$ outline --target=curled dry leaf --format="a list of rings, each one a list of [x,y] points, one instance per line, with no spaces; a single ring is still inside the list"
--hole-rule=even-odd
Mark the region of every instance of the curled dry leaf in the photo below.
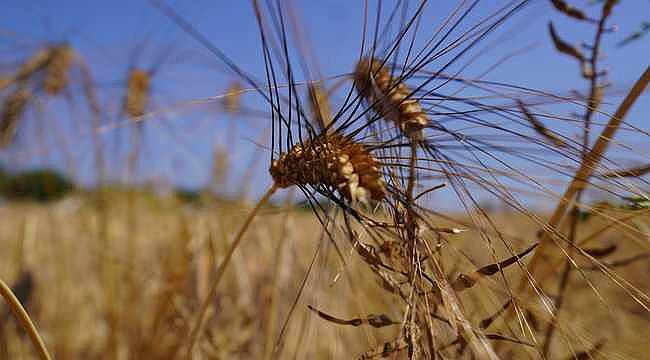
[[[585,56],[575,47],[562,40],[558,35],[552,23],[549,21],[549,32],[554,45],[559,52],[563,53],[572,57],[579,61],[582,65],[586,60]]]
[[[539,134],[550,141],[554,144],[560,147],[566,147],[566,143],[558,137],[551,131],[545,127],[543,123],[536,118],[533,114],[529,112],[525,105],[522,101],[518,100],[517,104],[520,110],[524,116],[531,124],[535,130]]]
[[[485,266],[470,274],[460,274],[455,281],[452,282],[452,288],[457,291],[461,291],[473,287],[478,279],[484,276],[490,276],[496,273],[501,269],[510,266],[529,253],[539,244],[536,243],[524,251],[509,258],[501,262],[492,264]]]
[[[309,309],[325,320],[341,325],[347,325],[357,327],[363,325],[369,325],[378,328],[393,325],[399,324],[399,322],[393,321],[391,318],[384,314],[371,314],[364,318],[355,318],[348,320],[338,318],[321,311],[310,305],[307,305]]]
[[[649,173],[650,173],[650,164],[645,164],[645,165],[618,170],[606,173],[601,176],[608,178],[631,177],[640,177]]]
[[[611,254],[615,252],[617,248],[617,244],[612,244],[610,245],[605,247],[599,248],[589,248],[583,249],[586,253],[595,258],[599,258],[604,257]]]
[[[495,320],[508,309],[512,303],[512,300],[508,300],[497,312],[490,316],[484,319],[478,324],[481,329],[485,329],[489,327],[494,321]]]
[[[551,4],[552,3],[556,9],[570,17],[581,20],[587,20],[586,14],[580,10],[568,4],[562,0],[551,0]]]

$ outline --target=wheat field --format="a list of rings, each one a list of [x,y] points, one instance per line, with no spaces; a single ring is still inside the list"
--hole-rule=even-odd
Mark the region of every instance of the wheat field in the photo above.
[[[0,258],[0,359],[650,359],[650,230],[648,96],[650,69],[643,51],[649,29],[643,5],[613,0],[579,1],[369,1],[332,4],[276,0],[213,4],[149,0],[138,4],[85,10],[72,0],[65,4],[11,4],[9,17],[0,21]],[[38,36],[35,18],[45,16],[46,32]],[[69,11],[51,21],[46,11]]]

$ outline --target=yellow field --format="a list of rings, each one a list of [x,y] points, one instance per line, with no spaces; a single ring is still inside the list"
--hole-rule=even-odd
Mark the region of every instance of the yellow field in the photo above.
[[[203,206],[183,204],[173,198],[113,192],[103,211],[89,196],[71,196],[55,204],[7,203],[0,207],[0,251],[3,255],[0,277],[11,284],[25,271],[34,278],[33,291],[20,295],[55,359],[163,359],[181,357],[199,300],[204,298],[210,280],[228,242],[249,208],[244,204],[216,203]],[[396,338],[400,325],[381,327],[338,325],[318,317],[307,305],[341,319],[363,318],[370,314],[384,314],[400,322],[404,305],[383,289],[346,243],[338,241],[347,264],[343,266],[331,243],[322,237],[322,228],[311,212],[271,207],[263,209],[237,252],[209,312],[209,319],[199,346],[203,358],[260,358],[273,355],[280,358],[353,358]],[[648,313],[608,277],[593,271],[583,271],[586,279],[574,271],[551,358],[569,358],[568,341],[578,353],[580,344],[602,344],[602,353],[593,353],[594,358],[647,359],[647,329],[650,324]],[[637,253],[640,246],[647,246],[648,215],[627,222],[646,233],[645,239],[618,226],[602,234],[591,246],[618,245],[615,253],[604,259],[621,259]],[[462,251],[468,259],[458,264],[446,264],[446,268],[467,271],[491,262],[484,245],[472,229],[457,236],[456,243],[445,245],[443,251]],[[494,295],[499,293],[495,281],[486,277],[478,286],[461,294],[463,304],[474,319],[482,319],[501,307]],[[1,359],[28,359],[35,356],[30,342],[3,306]],[[534,241],[538,227],[524,217],[512,214],[493,214],[503,234],[515,236],[510,244],[519,250]],[[644,293],[649,291],[650,262],[645,259],[614,270]],[[505,358],[535,358],[536,354],[525,346],[500,346],[497,340],[494,347]],[[320,249],[292,317],[288,315],[316,249]],[[501,331],[521,338],[521,331],[495,320]],[[287,318],[289,323],[276,354],[272,353]],[[522,274],[514,265],[504,272],[514,280]],[[604,226],[602,220],[583,227],[585,232]],[[548,283],[557,283],[558,269],[552,276]],[[552,294],[555,285],[546,288]],[[593,293],[599,291],[602,301]]]

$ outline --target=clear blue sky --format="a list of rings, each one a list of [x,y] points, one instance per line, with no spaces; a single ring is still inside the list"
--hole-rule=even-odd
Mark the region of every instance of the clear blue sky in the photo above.
[[[126,72],[130,65],[149,67],[170,46],[182,61],[177,64],[165,64],[154,79],[154,109],[221,94],[234,77],[224,72],[217,59],[191,39],[146,1],[96,1],[62,0],[53,1],[9,0],[4,3],[0,19],[0,41],[3,58],[27,56],[45,42],[68,41],[85,57],[98,81],[103,104],[115,113],[119,107]],[[231,160],[235,165],[229,180],[233,188],[250,166],[259,167],[254,173],[256,184],[270,183],[265,169],[268,165],[268,156],[251,166],[250,159],[260,132],[269,122],[265,119],[246,120],[224,115],[217,110],[206,114],[205,107],[196,107],[165,113],[166,126],[155,125],[156,118],[147,123],[146,147],[140,178],[163,178],[184,186],[200,186],[206,183],[210,173],[212,150],[216,144],[228,144],[236,149]],[[552,18],[559,32],[573,43],[592,37],[592,26],[575,24],[561,16],[544,0],[533,0],[530,6],[507,22],[501,31],[486,40],[485,45],[499,39],[498,46],[482,57],[468,72],[481,73],[506,53],[531,46],[527,51],[509,60],[491,73],[487,79],[517,84],[544,90],[558,92],[585,88],[587,83],[579,78],[575,61],[554,51],[545,26]],[[314,46],[322,74],[332,76],[350,72],[357,58],[360,38],[363,1],[295,1],[295,5],[306,34]],[[214,43],[245,70],[260,78],[264,75],[259,36],[251,4],[247,1],[201,1],[173,1],[175,8]],[[611,69],[612,94],[625,92],[649,63],[650,55],[648,40],[644,39],[619,49],[613,45],[650,19],[650,0],[628,0],[621,3],[609,23],[618,25],[620,31],[605,37],[605,65]],[[424,17],[422,33],[431,32],[450,12],[456,1],[431,2]],[[648,131],[650,107],[647,93],[635,107],[628,120]],[[60,154],[30,154],[23,159],[27,165],[47,163],[61,167],[65,156]],[[92,158],[71,143],[70,150],[79,163],[79,177],[87,179]],[[485,0],[476,10],[467,23],[471,23],[506,2]],[[57,117],[66,117],[65,102],[52,101],[50,105]],[[127,134],[124,129],[103,133],[107,143]],[[258,97],[252,94],[243,98],[245,104],[264,109]],[[575,4],[595,14],[597,7],[576,0]],[[650,152],[646,135],[635,140],[645,141],[640,150]],[[5,153],[4,160],[21,166],[23,160],[8,159]],[[74,125],[62,125],[63,132],[73,131]],[[621,98],[613,96],[606,100],[616,105]],[[229,124],[234,121],[236,133],[231,137]],[[87,139],[84,152],[91,148]],[[1,71],[9,68],[3,61]],[[138,60],[132,55],[139,52]],[[612,105],[604,110],[612,111]]]

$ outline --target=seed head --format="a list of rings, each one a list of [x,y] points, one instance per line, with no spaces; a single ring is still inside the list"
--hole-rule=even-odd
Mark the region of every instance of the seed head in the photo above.
[[[31,97],[31,93],[29,91],[19,88],[5,98],[0,111],[0,148],[7,146],[12,140],[14,136],[18,122],[26,110],[26,106]]]
[[[124,110],[130,117],[138,117],[144,115],[148,104],[150,87],[150,76],[147,71],[140,69],[134,69],[129,72],[127,87],[127,92],[124,104]]]
[[[294,185],[322,185],[337,189],[344,197],[353,202],[360,201],[366,203],[369,199],[380,201],[385,197],[386,189],[378,163],[365,146],[341,135],[333,135],[321,136],[310,141],[295,145],[290,151],[281,155],[278,159],[273,161],[270,172],[277,186],[284,188]]]
[[[228,88],[226,96],[224,99],[224,104],[225,110],[229,113],[237,113],[240,109],[240,99],[242,91],[241,84],[237,81],[233,81]]]
[[[377,59],[362,58],[356,66],[354,77],[355,86],[360,95],[368,102],[372,104],[375,111],[380,114],[386,119],[392,121],[410,140],[421,140],[423,136],[423,130],[429,123],[428,117],[417,100],[409,97],[412,92],[399,78],[392,77],[390,71],[382,66],[382,62]]]
[[[49,49],[49,58],[47,66],[45,69],[45,76],[43,85],[46,92],[51,95],[56,95],[62,91],[68,84],[68,75],[69,67],[74,55],[72,50],[69,46],[64,45],[60,46],[54,46]]]

